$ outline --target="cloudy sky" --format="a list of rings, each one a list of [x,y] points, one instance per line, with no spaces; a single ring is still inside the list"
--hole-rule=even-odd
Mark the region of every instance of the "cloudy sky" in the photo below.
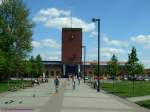
[[[31,16],[31,20],[35,23],[33,39],[32,43],[34,47],[33,51],[31,55],[41,54],[44,60],[61,60],[61,27],[78,27],[83,28],[83,42],[87,47],[87,60],[93,61],[97,59],[97,26],[91,21],[93,17],[101,18],[101,25],[100,23],[101,29],[101,60],[105,61],[110,60],[111,55],[116,53],[119,61],[126,61],[128,57],[128,54],[131,50],[132,46],[135,46],[137,49],[138,56],[140,60],[147,68],[150,67],[150,8],[150,0],[24,0],[30,10]]]

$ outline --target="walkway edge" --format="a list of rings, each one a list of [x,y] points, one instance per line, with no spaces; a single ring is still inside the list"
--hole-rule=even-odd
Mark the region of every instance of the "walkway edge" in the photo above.
[[[113,97],[117,100],[124,103],[124,104],[129,105],[135,109],[136,111],[145,112],[150,112],[150,110],[140,106],[139,105],[132,102],[124,98],[122,98],[118,96],[115,95],[103,90],[100,91],[105,94],[106,94],[111,97]]]

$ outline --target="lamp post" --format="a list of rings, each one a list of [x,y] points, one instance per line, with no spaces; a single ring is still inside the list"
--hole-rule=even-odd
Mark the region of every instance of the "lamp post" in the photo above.
[[[86,55],[86,46],[82,46],[84,49],[84,67],[83,65],[84,73],[84,84],[85,82],[85,67]]]
[[[97,84],[98,82],[97,88],[97,92],[101,91],[100,90],[100,19],[98,18],[93,18],[92,21],[96,23],[97,21],[98,27],[98,71]]]

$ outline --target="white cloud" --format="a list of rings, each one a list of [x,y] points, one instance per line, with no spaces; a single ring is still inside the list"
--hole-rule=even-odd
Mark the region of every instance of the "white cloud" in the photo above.
[[[33,18],[33,21],[43,22],[47,21],[48,18],[44,16],[38,15],[37,16]]]
[[[118,48],[104,47],[100,49],[100,55],[105,57],[110,58],[113,54],[117,55],[126,54],[127,53],[124,49]],[[94,50],[89,53],[89,57],[97,57],[97,50]]]
[[[97,37],[98,36],[98,32],[94,31],[92,31],[90,35],[90,37]]]
[[[128,43],[124,41],[114,40],[111,39],[105,36],[104,35],[103,40],[107,45],[110,45],[120,47],[127,47],[128,45]]]
[[[43,9],[39,11],[39,15],[51,17],[65,16],[70,16],[71,12],[67,10],[66,11],[64,10],[59,10],[55,8],[49,8],[47,9]]]
[[[62,10],[54,8],[50,8],[46,9],[43,9],[39,11],[37,15],[33,18],[33,21],[38,22],[43,22],[45,26],[51,28],[55,28],[59,29],[63,27],[69,27],[73,26],[71,27],[83,28],[83,31],[86,32],[93,32],[95,29],[95,24],[91,22],[92,23],[88,23],[81,19],[77,17],[72,17],[72,20],[71,17],[71,11],[67,10]]]
[[[144,47],[146,48],[150,48],[150,44],[149,46],[150,42],[150,35],[137,35],[139,36],[132,37],[131,40],[132,41],[136,43],[143,44]]]
[[[36,48],[41,47],[41,46],[40,42],[36,41],[32,41],[32,46]]]
[[[139,36],[131,37],[131,41],[136,43],[141,44],[145,47],[143,48],[150,48],[150,35],[137,35]]]
[[[125,54],[126,52],[124,49],[118,48],[105,47],[101,49],[101,54],[104,56],[110,57],[114,54]]]
[[[37,41],[32,41],[32,46],[36,48],[43,47],[57,48],[60,48],[62,46],[60,44],[55,41],[55,40],[51,38],[46,38],[48,39],[45,39]]]
[[[150,35],[139,35],[135,37],[132,37],[131,39],[132,41],[138,43],[145,44],[146,43],[150,43]]]
[[[51,19],[47,21],[46,20],[45,26],[53,28],[58,28],[59,29],[63,27],[71,27],[71,21],[70,17],[60,17],[52,19]],[[72,27],[75,28],[73,27],[78,28],[83,28],[83,31],[86,32],[90,32],[94,30],[95,28],[94,24],[92,23],[87,23],[80,19],[76,17],[73,17],[72,20]]]
[[[45,39],[41,42],[42,44],[42,45],[52,48],[60,48],[60,44],[57,43],[54,39],[50,38],[49,39]]]
[[[52,61],[57,61],[55,60],[60,61],[60,52],[47,52],[49,53],[45,52],[41,52],[43,53],[40,53],[43,60]]]

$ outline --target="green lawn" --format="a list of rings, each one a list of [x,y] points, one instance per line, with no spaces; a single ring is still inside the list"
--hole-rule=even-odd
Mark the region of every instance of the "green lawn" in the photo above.
[[[135,102],[141,106],[145,107],[149,109],[150,109],[150,100],[146,100],[146,101]]]
[[[134,92],[133,90],[132,81],[123,81],[121,82],[117,82],[114,84],[114,88],[113,89],[113,84],[111,83],[101,83],[101,86],[103,90],[107,91],[122,97],[134,97],[139,96],[150,95],[150,82],[140,81],[135,81]]]
[[[0,93],[8,91],[10,88],[16,86],[18,89],[22,84],[27,85],[25,84],[30,84],[32,82],[30,81],[23,81],[23,82],[19,80],[14,80],[9,82],[10,86],[8,88],[8,81],[0,81]]]

